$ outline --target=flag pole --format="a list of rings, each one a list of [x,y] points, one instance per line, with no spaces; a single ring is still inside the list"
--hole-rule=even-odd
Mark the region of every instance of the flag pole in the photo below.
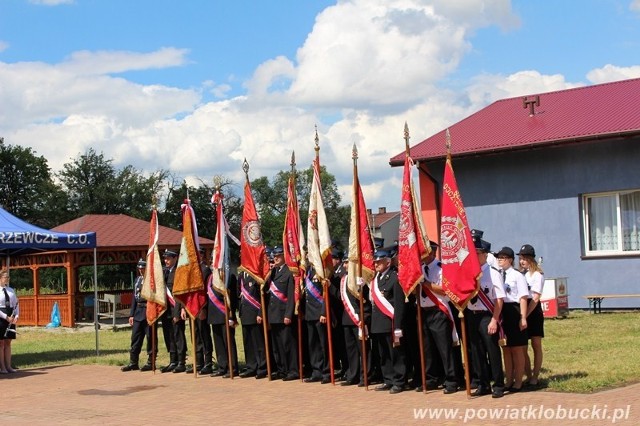
[[[194,378],[197,378],[197,355],[195,328],[195,318],[191,316],[190,312],[189,315],[189,323],[191,335],[192,344],[193,366],[193,372]]]
[[[466,323],[463,310],[456,304],[459,312],[457,317],[460,319],[462,331],[462,341],[463,341],[461,349],[462,351],[464,368],[466,393],[468,399],[472,398],[471,397],[471,389],[469,368],[468,355],[467,348],[468,350],[468,343],[466,329]],[[445,134],[445,141],[447,153],[446,162],[451,163],[451,138],[450,133],[448,127]]]
[[[322,266],[322,278],[323,292],[325,307],[326,324],[328,344],[328,350],[330,374],[330,378],[332,385],[335,385],[334,362],[333,354],[332,331],[332,324],[330,308],[330,303],[328,287],[329,287],[329,279],[325,276],[324,263]],[[318,170],[318,174],[320,174],[320,166],[319,151],[320,151],[318,134],[316,125],[315,134],[315,146],[314,148],[316,156],[316,162]]]
[[[421,285],[417,285],[415,289],[417,313],[417,318],[418,333],[421,373],[421,378],[423,393],[426,393],[426,375],[425,356],[422,313],[420,304],[421,292]],[[405,121],[404,131],[405,147],[405,152],[407,157],[410,157],[410,148],[409,141],[410,137],[408,125]],[[421,230],[417,231],[421,233]]]
[[[362,286],[359,286],[359,304],[360,324],[358,324],[360,329],[361,341],[362,371],[363,379],[365,390],[368,390],[368,373],[367,358],[366,343],[367,337],[365,331],[363,294]],[[359,201],[359,194],[354,192],[354,209],[356,213],[354,216],[356,222],[355,225],[358,235],[355,240],[356,246],[357,261],[356,266],[356,279],[362,276],[362,268],[360,240],[360,233],[359,214],[360,210]],[[356,144],[354,143],[352,151],[353,167],[353,177],[354,185],[359,184],[357,164],[358,154]]]
[[[156,326],[157,322],[157,317],[151,326],[152,328],[151,337],[152,335],[152,361],[151,365],[154,376],[156,372],[157,337],[157,330]],[[157,198],[155,192],[152,197],[152,210],[155,211],[157,207]]]
[[[297,312],[298,356],[299,372],[300,381],[303,382],[303,345],[302,340],[303,336],[302,331],[302,318],[299,311],[299,297],[297,303],[298,304],[295,308]],[[296,180],[296,172],[295,151],[292,151],[290,166],[291,166],[291,177],[293,181],[293,187],[295,190]],[[299,295],[301,291],[301,282],[302,278],[300,268],[298,268],[298,275],[294,277],[294,283]],[[297,206],[297,199],[296,204]]]
[[[268,328],[266,311],[264,293],[264,286],[266,283],[266,279],[260,289],[262,319],[264,339],[265,351],[265,355],[267,367],[267,373],[269,382],[272,380],[270,357],[269,343],[268,336]],[[248,175],[249,169],[249,164],[245,158],[243,163],[242,168],[245,174],[246,182],[249,183],[249,179]],[[270,273],[268,278],[271,278]]]

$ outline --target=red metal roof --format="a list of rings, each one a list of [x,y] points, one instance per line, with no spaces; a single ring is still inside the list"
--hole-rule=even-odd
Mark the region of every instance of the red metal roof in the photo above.
[[[96,232],[98,247],[123,247],[136,246],[149,247],[149,222],[121,214],[115,215],[89,214],[52,228],[55,231],[73,233]],[[183,232],[163,226],[159,226],[158,246],[180,246]],[[215,241],[200,237],[200,244],[213,245]]]
[[[523,97],[516,97],[497,101],[468,117],[449,127],[451,139],[451,154],[455,156],[478,154],[551,144],[560,144],[604,137],[627,136],[640,133],[640,78],[539,94],[540,105],[535,107],[535,113],[531,117],[529,108],[523,106]],[[437,158],[446,156],[445,133],[447,129],[443,130],[410,148],[410,154],[414,161]],[[393,166],[403,165],[405,152],[392,157],[389,163]],[[527,95],[527,100],[534,99],[534,95]]]

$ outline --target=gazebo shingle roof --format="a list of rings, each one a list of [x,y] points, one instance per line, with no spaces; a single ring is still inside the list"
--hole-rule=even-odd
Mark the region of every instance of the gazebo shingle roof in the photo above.
[[[99,214],[89,214],[57,226],[52,230],[60,232],[79,233],[92,231],[96,232],[98,247],[149,246],[149,222],[122,214],[113,215]],[[159,226],[159,235],[158,246],[180,246],[182,237],[182,232],[165,226]],[[213,245],[215,241],[200,236],[199,244]]]

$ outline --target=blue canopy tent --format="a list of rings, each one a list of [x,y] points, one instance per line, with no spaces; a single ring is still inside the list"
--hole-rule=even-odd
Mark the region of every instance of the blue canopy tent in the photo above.
[[[5,255],[7,270],[11,264],[11,256],[27,254],[40,251],[74,250],[83,249],[93,249],[94,267],[94,300],[97,300],[97,267],[96,254],[97,240],[95,232],[79,233],[62,233],[44,229],[26,222],[16,217],[0,207],[0,254]],[[93,315],[96,329],[96,350],[98,353],[98,330],[97,315]]]

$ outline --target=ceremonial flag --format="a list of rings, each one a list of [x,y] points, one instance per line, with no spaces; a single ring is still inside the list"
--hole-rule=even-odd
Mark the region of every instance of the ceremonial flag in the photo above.
[[[228,273],[228,241],[227,237],[228,231],[228,225],[225,218],[223,208],[223,195],[218,189],[213,196],[211,201],[216,207],[216,214],[217,226],[212,257],[212,286],[220,293],[226,295],[227,288],[226,281]]]
[[[322,191],[320,179],[320,173],[319,156],[313,162],[313,176],[312,185],[310,193],[309,210],[307,231],[308,245],[308,257],[310,264],[314,267],[316,275],[322,279],[328,279],[331,275],[333,268],[331,260],[331,240],[322,197]]]
[[[166,310],[166,290],[162,265],[157,244],[159,236],[158,228],[157,212],[154,207],[151,218],[149,245],[146,257],[146,267],[143,285],[141,291],[141,296],[147,300],[147,306],[146,315],[148,324],[151,325],[157,321]]]
[[[356,169],[354,169],[354,173],[352,189],[352,197],[349,240],[349,246],[348,283],[347,288],[354,296],[359,297],[357,281],[357,266],[360,265],[360,275],[365,282],[371,282],[375,274],[375,269],[373,260],[374,246],[370,230],[369,221],[369,217]],[[356,155],[354,145],[354,156]]]
[[[469,301],[477,291],[478,281],[481,271],[480,264],[476,255],[463,203],[457,186],[450,155],[448,155],[446,161],[443,184],[443,193],[441,225],[441,240],[442,288],[452,302],[459,310],[463,310]]]
[[[241,247],[241,264],[238,270],[246,272],[257,282],[262,286],[269,271],[269,266],[265,248],[261,233],[261,228],[254,202],[248,177],[247,177],[244,188],[244,195],[245,199],[242,218],[240,243]]]
[[[408,154],[405,159],[402,190],[401,195],[400,217],[398,246],[398,276],[399,282],[406,296],[408,296],[419,283],[423,280],[423,276],[421,262],[429,253],[429,245],[425,243],[426,235],[422,222],[422,218],[416,200],[412,177],[412,169],[413,163]]]
[[[180,251],[174,278],[173,293],[174,297],[182,302],[191,317],[195,317],[205,304],[206,300],[205,291],[199,257],[199,249],[197,229],[195,214],[188,198],[182,206],[182,219],[183,233]]]
[[[284,260],[294,276],[295,284],[295,290],[294,294],[297,307],[300,297],[300,290],[302,278],[304,276],[306,267],[306,255],[304,251],[305,242],[299,211],[295,185],[295,172],[292,171],[289,180],[287,198],[287,206],[283,236]]]

